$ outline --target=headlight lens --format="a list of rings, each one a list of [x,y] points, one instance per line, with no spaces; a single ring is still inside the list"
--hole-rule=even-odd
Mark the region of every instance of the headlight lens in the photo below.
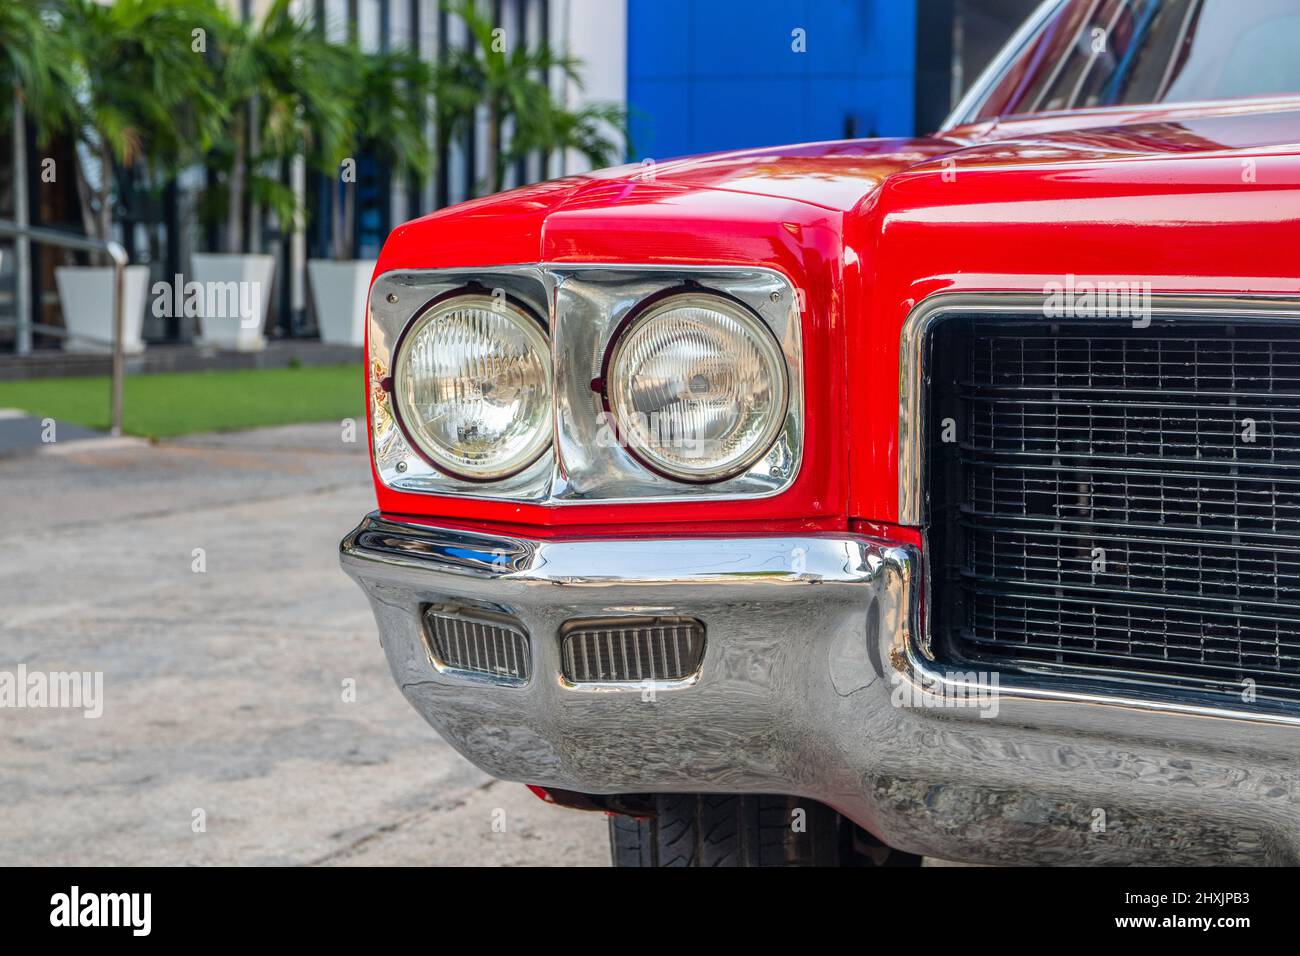
[[[469,480],[490,480],[509,476],[527,467],[541,455],[552,439],[551,360],[549,345],[538,321],[511,301],[475,293],[466,293],[438,302],[413,321],[398,348],[393,372],[393,391],[399,419],[407,436],[438,469]]]
[[[605,392],[622,441],[647,467],[685,481],[717,481],[746,471],[768,451],[783,426],[787,401],[787,379],[783,355],[771,331],[747,308],[721,296],[704,293],[683,293],[660,300],[632,321],[615,342],[606,369]]]

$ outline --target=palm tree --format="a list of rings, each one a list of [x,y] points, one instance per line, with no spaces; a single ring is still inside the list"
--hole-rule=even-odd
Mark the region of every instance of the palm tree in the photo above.
[[[517,131],[506,151],[505,159],[507,163],[523,157],[532,151],[573,150],[579,153],[596,169],[620,163],[630,147],[627,130],[627,112],[623,107],[613,103],[594,103],[572,110],[557,108],[552,110],[539,134],[528,126]],[[609,137],[610,129],[617,131],[623,142]]]
[[[41,2],[7,3],[0,7],[0,84],[12,89],[13,95],[8,112],[12,130],[12,176],[14,220],[21,229],[29,224],[27,196],[27,117],[30,112],[37,116],[54,117],[54,122],[41,125],[42,136],[47,139],[52,130],[66,124],[66,105],[56,93],[68,84],[68,65],[71,61],[63,36],[51,28],[49,5]],[[31,348],[30,240],[21,236],[15,240],[15,312],[18,332],[17,349],[21,355]],[[7,102],[0,98],[0,110]]]
[[[425,135],[424,102],[434,81],[434,70],[415,50],[398,49],[368,54],[354,46],[348,49],[351,55],[348,108],[356,123],[350,155],[365,154],[387,167],[393,175],[413,174],[418,177],[426,176],[431,166],[431,151]],[[331,252],[334,259],[343,260],[351,257],[351,240],[355,226],[355,182],[344,182],[342,186],[342,198],[332,206]],[[323,171],[336,178],[343,158],[339,148],[348,144],[331,143],[335,152],[318,152],[317,162]]]
[[[305,19],[294,15],[289,0],[275,0],[259,23],[246,24],[225,16],[218,29],[216,52],[218,97],[228,120],[212,160],[223,176],[226,252],[237,254],[244,250],[245,206],[250,204],[255,220],[264,206],[274,210],[282,222],[292,223],[301,212],[293,192],[281,182],[278,173],[281,162],[309,151],[332,156],[351,138],[355,121],[349,110],[351,63],[347,50],[326,42]],[[258,228],[250,229],[256,245]]]
[[[76,182],[86,234],[102,240],[111,239],[114,216],[113,187],[116,170],[141,163],[159,178],[169,176],[201,154],[217,132],[222,106],[213,93],[212,74],[194,31],[209,29],[219,15],[215,0],[118,0],[109,6],[91,0],[62,0],[50,5],[58,19],[57,26],[76,53],[70,65],[71,83],[59,106],[73,118],[68,125],[76,146]]]
[[[26,0],[26,2],[9,2],[0,7],[0,83],[13,89],[15,101],[20,108],[40,110],[62,106],[55,95],[59,87],[68,84],[69,51],[63,34],[54,29],[50,19],[57,11],[53,4],[36,0]]]
[[[339,176],[343,159],[363,154],[383,165],[393,176],[410,172],[423,177],[430,167],[430,149],[425,137],[424,108],[434,73],[414,50],[393,50],[369,55],[354,44],[347,47],[350,66],[341,95],[356,123],[351,142],[328,141],[312,154],[312,161],[333,181],[331,260],[309,260],[308,268],[321,340],[360,346],[364,337],[365,299],[375,261],[351,259],[356,215],[356,178]]]
[[[555,54],[545,42],[530,48],[520,43],[508,52],[494,31],[494,23],[480,12],[473,0],[457,0],[446,7],[466,23],[472,42],[468,48],[453,49],[439,65],[436,87],[439,134],[443,143],[472,124],[479,104],[486,105],[488,125],[487,151],[492,160],[487,186],[489,192],[500,191],[509,165],[533,151],[575,149],[596,166],[609,165],[621,153],[619,140],[626,141],[626,111],[614,104],[596,104],[577,111],[568,110],[554,95],[547,80],[556,70],[580,87],[579,61]],[[503,130],[508,122],[513,130],[508,142],[503,142]]]

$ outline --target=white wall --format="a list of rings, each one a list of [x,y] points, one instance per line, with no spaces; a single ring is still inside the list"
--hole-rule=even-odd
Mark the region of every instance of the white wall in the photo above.
[[[583,80],[583,90],[571,83],[561,84],[561,91],[570,109],[587,103],[609,101],[625,105],[627,92],[627,0],[557,0],[552,8],[552,45],[581,61],[579,72]],[[571,151],[564,158],[563,174],[587,171],[591,167],[581,155]]]

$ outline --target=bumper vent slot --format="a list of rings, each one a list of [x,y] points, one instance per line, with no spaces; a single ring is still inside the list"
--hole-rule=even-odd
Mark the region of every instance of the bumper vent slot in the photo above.
[[[645,681],[678,681],[691,677],[699,671],[705,647],[705,627],[700,621],[689,618],[665,617],[629,617],[569,621],[561,630],[563,675],[571,683],[633,683]]]
[[[932,557],[932,645],[945,664],[993,663],[997,669],[1075,681],[1105,682],[1180,701],[1207,695],[1238,709],[1249,686],[1261,703],[1295,710],[1300,704],[1300,327],[1224,319],[1158,319],[1148,328],[1135,330],[1127,320],[1065,321],[952,318],[937,326],[930,344],[929,449],[930,549]]]
[[[530,650],[529,639],[522,626],[505,616],[486,612],[430,607],[424,613],[425,629],[435,661],[441,668],[488,676],[503,683],[522,684],[528,680],[530,673]]]

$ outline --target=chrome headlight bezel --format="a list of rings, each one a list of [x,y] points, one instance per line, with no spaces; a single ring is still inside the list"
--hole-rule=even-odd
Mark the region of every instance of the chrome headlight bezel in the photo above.
[[[393,418],[411,449],[437,470],[453,478],[468,482],[485,483],[497,482],[523,472],[547,452],[553,441],[553,373],[551,347],[543,322],[522,303],[505,295],[492,295],[488,290],[473,286],[465,286],[438,295],[417,312],[401,332],[393,348],[391,387]],[[430,324],[460,308],[479,308],[503,319],[519,331],[543,368],[544,396],[542,400],[545,412],[533,429],[533,434],[519,451],[491,467],[476,467],[443,449],[436,437],[428,434],[409,405],[411,376],[410,361],[412,349],[419,336]]]
[[[611,417],[620,440],[630,455],[650,471],[676,481],[700,484],[715,484],[746,472],[769,451],[780,433],[785,419],[789,397],[789,376],[779,343],[759,316],[744,303],[719,290],[701,286],[664,290],[639,303],[616,328],[607,345],[601,367],[600,392],[605,410]],[[630,421],[614,386],[621,375],[619,367],[637,336],[669,313],[693,307],[713,311],[735,322],[754,346],[767,370],[769,385],[777,394],[762,430],[743,453],[712,467],[690,468],[670,460],[653,447]]]
[[[735,501],[768,498],[789,490],[801,471],[804,453],[804,385],[801,299],[785,274],[763,266],[548,264],[535,265],[386,271],[376,276],[368,299],[368,340],[370,437],[375,473],[382,486],[398,492],[555,506],[696,501]],[[616,332],[639,304],[667,291],[680,291],[688,285],[720,291],[740,302],[756,316],[778,344],[787,376],[787,406],[784,420],[770,449],[746,471],[714,482],[689,482],[652,472],[619,441],[593,381],[600,377],[601,363]],[[552,445],[522,472],[490,482],[466,480],[437,469],[411,445],[396,420],[392,390],[393,357],[403,332],[432,299],[468,286],[511,297],[544,321],[552,351],[554,423]]]

